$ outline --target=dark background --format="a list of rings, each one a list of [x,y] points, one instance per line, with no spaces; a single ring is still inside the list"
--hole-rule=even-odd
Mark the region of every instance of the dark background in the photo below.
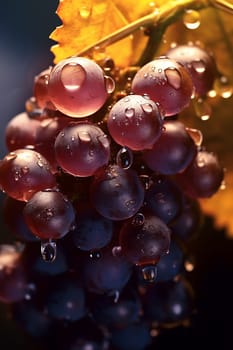
[[[227,233],[223,230],[218,231],[214,228],[212,218],[206,218],[206,222],[200,236],[191,248],[196,260],[196,268],[189,276],[196,292],[197,315],[191,328],[180,327],[169,331],[165,335],[158,338],[153,348],[158,350],[174,348],[181,349],[195,349],[199,347],[209,349],[233,349],[232,331],[233,327],[233,289],[232,285],[233,275],[233,241],[227,238]],[[12,1],[7,0],[1,8],[0,15],[0,115],[1,119],[0,128],[0,158],[4,156],[6,152],[4,140],[4,131],[7,121],[17,114],[23,111],[26,99],[32,95],[33,77],[38,73],[52,64],[53,58],[49,47],[54,43],[49,39],[49,35],[60,21],[55,12],[58,2],[54,0],[46,0],[34,1],[30,0]],[[6,320],[5,305],[0,305],[0,350],[11,347],[21,350],[32,349],[32,343],[20,333],[12,322]],[[4,241],[5,227],[0,217],[1,231],[0,240]]]

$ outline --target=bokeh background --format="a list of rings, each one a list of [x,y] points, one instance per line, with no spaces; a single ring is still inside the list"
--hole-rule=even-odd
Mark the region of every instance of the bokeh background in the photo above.
[[[60,22],[55,13],[59,0],[41,0],[37,1],[27,0],[9,0],[1,3],[0,20],[0,151],[0,159],[4,156],[6,152],[4,137],[4,132],[7,122],[15,115],[23,111],[26,99],[32,95],[33,77],[38,73],[53,63],[53,56],[50,51],[50,46],[54,43],[49,39],[49,35]],[[225,230],[216,230],[211,217],[208,217],[200,236],[192,248],[196,261],[196,269],[191,273],[190,278],[195,288],[198,314],[192,327],[188,328],[180,327],[172,330],[165,336],[158,339],[152,347],[154,349],[162,350],[174,347],[178,349],[195,349],[206,346],[206,349],[233,349],[232,329],[233,325],[233,241],[227,238]],[[36,349],[35,345],[20,332],[11,321],[7,320],[4,305],[0,305],[0,350],[13,347],[18,350]],[[4,241],[6,229],[1,216],[0,221],[0,242]]]

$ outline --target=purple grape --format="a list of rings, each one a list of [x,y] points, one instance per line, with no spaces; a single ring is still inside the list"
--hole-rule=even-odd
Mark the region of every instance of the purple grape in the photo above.
[[[194,299],[193,290],[189,282],[183,279],[176,281],[167,281],[159,282],[155,284],[150,288],[146,292],[143,296],[143,308],[145,315],[146,319],[157,323],[162,325],[171,324],[178,324],[183,321],[188,319],[193,312],[194,304]]]
[[[142,206],[144,198],[144,189],[136,172],[131,169],[123,169],[116,165],[109,165],[108,167],[104,168],[97,172],[90,186],[90,195],[91,201],[96,210],[103,216],[112,220],[123,220],[133,216],[139,209]]]
[[[179,244],[173,239],[172,238],[170,244],[169,249],[169,253],[162,256],[156,265],[157,269],[157,273],[156,282],[158,282],[172,280],[177,276],[183,272],[184,264],[184,253]]]
[[[167,224],[176,218],[176,216],[180,213],[183,201],[183,195],[176,183],[167,177],[163,176],[158,176],[153,178],[153,183],[146,192],[145,197],[145,207],[151,211],[154,215],[159,217]]]
[[[162,130],[162,119],[160,115],[159,109],[155,102],[151,101],[147,96],[133,95],[128,95],[115,103],[111,109],[107,121],[108,129],[115,142],[123,146],[126,146],[133,150],[139,151],[140,150],[151,148],[154,143],[160,135]]]
[[[53,319],[60,320],[75,321],[79,320],[85,316],[87,312],[86,303],[86,299],[85,292],[77,276],[73,273],[67,272],[67,273],[55,276],[47,291],[45,298],[44,307],[48,315]]]
[[[89,205],[81,205],[83,206],[77,204],[78,217],[76,221],[75,229],[71,233],[72,239],[76,247],[82,250],[87,251],[97,250],[102,248],[111,242],[113,234],[113,225],[112,221],[102,216],[95,210]]]
[[[174,115],[180,112],[189,105],[193,91],[193,84],[191,76],[184,66],[173,60],[166,57],[159,57],[141,67],[132,80],[132,93],[140,95],[148,95],[150,99],[159,104],[160,107],[164,116],[169,116]]]
[[[84,122],[77,123],[73,123],[64,128],[57,136],[55,142],[55,153],[57,162],[64,171],[74,176],[81,176],[79,177],[91,176],[101,167],[108,163],[110,156],[110,142],[106,134],[98,127],[92,123]]]
[[[99,110],[104,104],[108,96],[108,89],[106,80],[103,72],[99,65],[92,60],[84,57],[71,57],[61,61],[53,67],[50,73],[48,83],[48,94],[50,99],[57,109],[66,115],[79,118],[88,116]]]
[[[185,195],[181,211],[174,221],[172,221],[169,225],[172,231],[172,235],[173,235],[179,238],[183,241],[187,241],[195,237],[199,232],[203,222],[203,214],[201,209],[200,204],[197,199],[186,196]]]
[[[119,236],[119,244],[122,249],[122,254],[131,262],[138,265],[152,264],[157,262],[160,258],[162,256],[168,252],[170,243],[170,230],[166,224],[159,218],[155,216],[147,214],[144,215],[144,219],[138,222],[136,213],[135,217],[124,222],[120,231]]]
[[[74,224],[76,215],[74,208],[70,201],[61,193],[57,191],[53,190],[46,190],[44,191],[39,191],[32,196],[25,206],[23,212],[26,223],[33,233],[36,236],[43,240],[56,239],[64,237],[72,228]]]
[[[181,173],[176,175],[176,180],[182,190],[188,195],[194,198],[206,198],[210,197],[216,193],[219,189],[223,181],[224,177],[224,170],[219,161],[217,155],[211,152],[200,150],[189,166]]]
[[[8,150],[13,151],[26,146],[34,146],[35,142],[37,128],[40,126],[39,120],[35,119],[29,117],[28,113],[24,112],[18,114],[11,119],[8,123],[5,129],[5,142]]]
[[[205,96],[207,93],[212,88],[214,81],[217,76],[217,69],[215,61],[213,55],[208,52],[204,49],[200,47],[193,44],[189,44],[185,45],[178,45],[170,49],[166,52],[166,56],[178,62],[186,67],[190,74],[192,78],[195,89],[196,95],[201,96]]]
[[[183,171],[191,162],[197,153],[197,149],[195,144],[193,140],[189,134],[186,130],[185,126],[182,122],[175,120],[164,120],[164,128],[162,133],[159,139],[155,143],[151,150],[147,150],[143,152],[143,158],[147,166],[152,170],[159,173],[167,175],[172,175]]]
[[[86,257],[83,262],[83,267],[82,269],[84,284],[87,290],[90,292],[98,294],[109,294],[114,295],[119,292],[125,287],[129,280],[132,274],[132,264],[127,261],[124,257],[120,256],[113,256],[110,248],[104,248],[101,252],[101,256],[98,260],[89,258],[91,257]]]

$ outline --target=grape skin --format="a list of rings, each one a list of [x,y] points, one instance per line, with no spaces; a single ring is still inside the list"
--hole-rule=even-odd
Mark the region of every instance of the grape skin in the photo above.
[[[56,239],[64,237],[70,230],[75,221],[76,214],[71,202],[66,199],[60,192],[51,190],[44,191],[39,191],[34,194],[27,203],[24,208],[23,212],[25,220],[27,224],[35,236],[45,240],[48,239]]]
[[[177,173],[182,172],[191,162],[197,153],[197,149],[195,144],[193,140],[186,130],[185,126],[182,122],[175,120],[165,120],[163,124],[164,128],[162,133],[158,140],[156,141],[151,150],[145,150],[143,153],[143,158],[147,166],[152,170],[159,173],[166,175],[173,175]]]
[[[67,115],[73,117],[77,117],[77,118],[89,116],[99,110],[104,104],[107,99],[108,95],[105,84],[104,73],[98,64],[88,58],[80,57],[72,57],[63,60],[53,67],[50,73],[48,83],[48,93],[51,100],[58,110]]]
[[[56,184],[56,180],[52,173],[50,165],[46,159],[38,152],[28,149],[18,149],[6,155],[0,163],[0,187],[11,197],[17,200],[28,201],[32,196],[36,192],[43,189],[49,188],[53,188]]]
[[[133,79],[131,89],[133,93],[141,95],[147,94],[154,102],[158,103],[161,109],[162,113],[165,117],[174,115],[180,112],[189,105],[193,91],[193,83],[190,75],[186,68],[174,60],[164,57],[159,57],[140,68]]]
[[[129,95],[117,101],[112,107],[108,116],[107,123],[110,134],[117,143],[123,146],[126,146],[135,151],[151,148],[162,132],[162,119],[157,105],[146,96],[134,95]]]
[[[105,217],[114,220],[123,220],[133,216],[139,209],[142,206],[144,198],[144,189],[136,172],[131,169],[123,169],[116,165],[111,165],[100,170],[93,179],[90,186],[90,199],[92,204],[99,213]]]

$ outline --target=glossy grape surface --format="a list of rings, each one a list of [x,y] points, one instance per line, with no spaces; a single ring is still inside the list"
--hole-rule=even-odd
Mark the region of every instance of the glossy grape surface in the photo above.
[[[101,167],[108,163],[110,156],[110,142],[108,136],[97,126],[91,123],[80,122],[78,123],[70,124],[62,130],[60,132],[56,138],[54,148],[55,146],[55,154],[57,162],[64,171],[74,176],[80,176],[82,177],[91,176]]]
[[[132,150],[141,150],[151,148],[162,132],[162,120],[159,109],[155,102],[148,98],[148,96],[133,95],[129,95],[117,101],[111,109],[108,118],[107,123],[110,134],[117,143],[123,146],[126,146]]]
[[[49,76],[48,85],[48,93],[52,102],[59,111],[70,116],[79,118],[91,115],[101,108],[107,99],[108,95],[103,71],[98,64],[88,58],[80,57],[72,57],[61,61],[56,65],[53,68]]]
[[[159,57],[140,68],[133,79],[132,84],[132,92],[141,95],[147,94],[154,102],[158,103],[164,116],[169,116],[174,115],[180,112],[189,105],[193,90],[193,83],[190,75],[184,67],[174,60],[164,57]]]
[[[34,193],[43,189],[49,188],[53,188],[56,184],[55,178],[52,173],[50,165],[46,159],[38,152],[28,149],[18,149],[6,155],[0,163],[0,187],[11,197],[17,200],[28,201]]]

